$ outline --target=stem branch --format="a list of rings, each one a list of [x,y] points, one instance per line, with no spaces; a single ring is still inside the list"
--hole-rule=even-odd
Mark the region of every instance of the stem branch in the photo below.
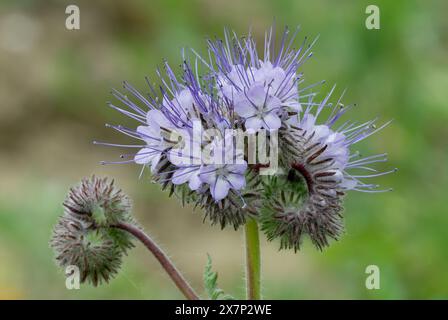
[[[131,234],[145,245],[146,248],[152,253],[162,266],[174,282],[178,288],[184,295],[187,299],[192,300],[200,300],[199,296],[195,292],[190,285],[175,266],[169,258],[163,251],[146,233],[137,227],[131,224],[120,222],[113,226],[114,227],[126,231]]]
[[[261,288],[260,271],[261,267],[260,262],[260,250],[259,235],[258,224],[256,220],[251,219],[246,222],[245,227],[246,255],[246,291],[248,300],[261,300]]]

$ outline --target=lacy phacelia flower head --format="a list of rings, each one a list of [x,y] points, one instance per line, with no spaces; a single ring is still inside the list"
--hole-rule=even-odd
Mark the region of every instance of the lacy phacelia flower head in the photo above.
[[[123,158],[130,157],[131,159],[113,163],[135,162],[151,169],[153,179],[172,192],[181,195],[184,202],[192,202],[208,211],[213,223],[218,222],[223,226],[230,223],[237,227],[245,221],[245,216],[251,206],[246,206],[242,190],[246,185],[246,175],[249,170],[243,154],[236,151],[236,138],[232,133],[233,128],[242,128],[242,122],[235,115],[232,101],[226,101],[214,94],[213,82],[199,82],[199,76],[192,71],[189,65],[185,61],[182,80],[178,79],[167,64],[165,64],[166,75],[162,80],[162,86],[159,95],[150,84],[151,91],[147,99],[128,84],[124,82],[124,87],[137,101],[133,101],[128,97],[113,90],[113,94],[132,111],[109,105],[115,109],[139,121],[140,125],[133,129],[111,125],[110,126],[118,131],[140,140],[142,144],[124,146],[139,149],[135,154],[122,155]],[[232,212],[238,211],[238,218],[228,220],[228,215],[219,216],[209,213],[217,208],[233,208]],[[147,109],[143,109],[141,104],[145,105]],[[112,145],[107,143],[97,143],[99,144]]]
[[[375,120],[360,124],[349,121],[334,129],[334,123],[351,107],[343,107],[339,100],[335,107],[328,103],[331,93],[314,109],[314,104],[311,97],[306,109],[298,120],[290,121],[282,134],[281,145],[283,166],[286,174],[273,182],[272,178],[265,186],[265,208],[262,212],[262,227],[269,239],[280,238],[282,248],[288,248],[299,249],[304,235],[308,235],[317,248],[321,249],[329,244],[329,237],[337,240],[343,231],[342,210],[342,201],[346,191],[353,190],[368,192],[381,192],[390,190],[378,190],[379,185],[362,182],[360,178],[371,178],[397,171],[396,169],[380,173],[369,165],[386,161],[386,155],[382,154],[361,158],[357,152],[351,154],[350,146],[368,137],[384,127],[387,123],[378,128],[374,124]],[[326,106],[332,108],[329,118],[322,124],[316,124],[316,118]],[[307,187],[304,193],[302,185]],[[278,186],[273,188],[270,184]]]
[[[269,239],[280,238],[282,247],[298,249],[303,235],[307,234],[319,249],[329,244],[328,237],[337,239],[342,231],[342,197],[347,190],[377,192],[376,185],[363,182],[359,179],[382,175],[367,165],[385,160],[385,154],[361,158],[350,150],[351,146],[378,131],[374,126],[374,121],[358,124],[348,121],[335,129],[336,122],[349,107],[342,108],[339,100],[335,106],[328,102],[330,94],[319,104],[312,102],[316,95],[311,89],[315,86],[302,87],[303,77],[298,68],[311,56],[311,46],[304,43],[296,50],[294,43],[297,32],[290,36],[287,28],[276,46],[273,28],[265,34],[264,54],[259,56],[254,36],[239,37],[234,33],[225,30],[225,40],[209,40],[207,59],[193,50],[192,57],[185,57],[180,78],[165,62],[165,73],[158,72],[162,84],[159,94],[149,82],[150,94],[144,95],[125,82],[126,96],[114,90],[113,94],[127,109],[110,104],[111,107],[141,123],[134,128],[110,125],[113,129],[139,140],[139,144],[121,145],[102,143],[97,144],[138,149],[136,153],[121,155],[128,160],[108,163],[123,163],[134,162],[150,169],[153,179],[174,194],[179,195],[183,202],[190,202],[205,210],[205,216],[224,227],[229,223],[236,228],[245,222],[248,216],[259,219]],[[325,123],[316,122],[322,109],[329,109],[331,114]],[[240,142],[247,138],[248,146],[241,147]],[[270,154],[268,158],[260,155],[260,150]],[[191,67],[190,59],[194,59],[194,68]],[[262,143],[256,139],[265,137]],[[251,150],[257,150],[255,157]],[[366,170],[368,174],[358,173]],[[205,69],[205,74],[198,73]]]
[[[129,222],[136,224],[130,214],[130,199],[120,190],[115,188],[113,182],[105,178],[101,179],[94,176],[89,179],[83,179],[79,185],[71,188],[64,203],[64,213],[60,218],[54,229],[50,244],[55,252],[57,263],[62,267],[75,266],[79,268],[81,282],[88,281],[94,285],[100,284],[104,281],[108,282],[118,271],[121,264],[122,255],[129,249],[134,246],[127,232],[111,227],[121,222]]]
[[[311,55],[310,51],[312,44],[308,46],[303,45],[297,49],[292,48],[298,29],[290,38],[288,28],[283,34],[279,48],[275,51],[275,35],[272,27],[265,35],[264,53],[263,57],[259,57],[254,39],[249,33],[248,37],[240,38],[226,30],[225,35],[226,42],[208,40],[210,57],[212,61],[208,63],[201,59],[210,69],[215,77],[218,88],[218,93],[226,99],[234,101],[235,111],[246,120],[246,127],[256,129],[263,127],[269,129],[276,129],[280,128],[281,123],[279,118],[289,112],[301,112],[301,105],[299,101],[300,90],[298,84],[303,76],[297,72],[299,68]]]

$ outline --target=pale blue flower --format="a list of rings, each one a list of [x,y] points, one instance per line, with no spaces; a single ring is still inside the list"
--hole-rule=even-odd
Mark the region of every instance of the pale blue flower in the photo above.
[[[230,189],[239,190],[243,189],[246,184],[245,176],[245,172],[247,168],[247,165],[244,161],[244,164],[234,164],[206,165],[202,167],[200,171],[199,176],[202,181],[206,183],[210,186],[210,192],[215,201],[219,201],[225,198],[228,194]]]
[[[281,125],[281,121],[278,114],[281,106],[281,101],[276,97],[269,94],[270,87],[265,88],[262,84],[255,84],[246,92],[238,94],[234,102],[235,112],[245,119],[245,125],[246,129],[251,129],[256,131],[262,128],[270,130],[275,130],[279,129]]]

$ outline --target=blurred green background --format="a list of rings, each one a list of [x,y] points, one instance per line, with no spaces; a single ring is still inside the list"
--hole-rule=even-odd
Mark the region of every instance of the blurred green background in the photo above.
[[[207,252],[212,255],[221,287],[238,297],[244,297],[242,231],[224,230],[204,224],[200,213],[180,206],[176,199],[170,199],[145,177],[139,180],[139,167],[135,165],[101,166],[99,161],[116,159],[121,151],[92,145],[92,140],[123,142],[130,141],[104,127],[104,123],[133,124],[126,118],[106,107],[111,87],[119,88],[123,79],[144,90],[144,75],[152,76],[164,57],[174,66],[179,65],[181,47],[192,46],[204,53],[206,36],[221,36],[226,25],[244,35],[251,26],[259,41],[275,18],[277,25],[302,26],[298,44],[303,36],[321,36],[314,49],[315,55],[304,67],[307,84],[323,79],[327,80],[326,90],[335,82],[339,89],[349,88],[345,100],[359,105],[346,116],[359,120],[367,120],[377,116],[384,121],[394,118],[393,124],[363,143],[359,150],[368,153],[389,152],[390,162],[381,169],[398,167],[400,172],[376,180],[383,185],[394,188],[393,192],[374,195],[351,192],[346,199],[346,235],[321,254],[308,243],[300,253],[277,252],[277,243],[268,243],[262,238],[264,297],[274,299],[351,298],[383,299],[448,298],[448,213],[446,207],[448,184],[448,104],[448,1],[308,1],[298,0],[254,1],[227,0],[95,1],[10,1],[2,0],[0,4],[0,298],[69,299],[88,298],[125,298],[148,299],[182,298],[155,260],[139,246],[126,258],[122,272],[110,284],[98,288],[82,285],[80,290],[66,290],[64,273],[55,266],[48,241],[67,189],[82,177],[95,174],[113,176],[134,201],[135,214],[148,231],[167,251],[196,288],[201,291],[201,276]],[[65,7],[77,3],[81,12],[81,30],[70,31],[65,28]],[[365,29],[365,9],[368,4],[377,4],[381,11],[381,30]],[[381,272],[381,290],[365,289],[365,268],[371,264],[379,265]]]

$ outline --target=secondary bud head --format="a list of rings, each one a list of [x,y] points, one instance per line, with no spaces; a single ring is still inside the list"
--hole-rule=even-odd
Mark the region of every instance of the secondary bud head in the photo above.
[[[52,238],[50,244],[55,252],[57,264],[65,269],[68,266],[77,266],[80,271],[80,282],[89,282],[96,286],[104,281],[107,282],[117,273],[121,265],[122,253],[121,249],[117,246],[113,238],[106,233],[90,228],[84,223],[71,217],[63,216],[59,220],[54,229]]]
[[[79,185],[71,188],[64,203],[64,212],[54,228],[50,244],[55,252],[57,264],[64,268],[71,265],[79,267],[80,273],[80,282],[89,282],[96,286],[103,282],[108,282],[119,270],[123,253],[134,246],[128,233],[115,227],[119,222],[135,223],[130,214],[131,206],[129,198],[120,190],[114,187],[113,182],[105,178],[93,177],[83,179]]]
[[[119,189],[115,188],[114,181],[107,178],[100,178],[93,176],[90,178],[84,178],[79,185],[71,188],[67,197],[63,204],[65,209],[65,213],[83,221],[93,224],[98,227],[107,226],[114,224],[122,220],[127,220],[130,214],[131,208],[131,203],[129,198]]]

